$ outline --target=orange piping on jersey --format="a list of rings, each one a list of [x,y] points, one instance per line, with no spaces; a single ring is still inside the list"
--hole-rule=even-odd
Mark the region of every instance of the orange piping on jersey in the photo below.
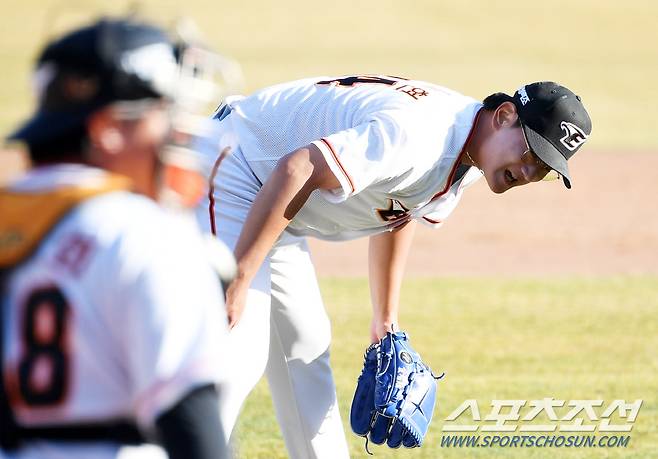
[[[208,194],[209,202],[209,213],[211,229],[212,234],[216,236],[215,212],[214,207],[215,207],[214,190],[215,192],[214,180],[218,172],[219,167],[222,162],[230,152],[231,148],[226,146],[220,153],[217,158],[213,166],[209,180],[209,190]]]
[[[421,217],[428,222],[432,224],[439,224],[443,222],[439,221],[436,221],[425,216]]]
[[[430,201],[431,202],[445,194],[449,190],[452,185],[453,180],[457,169],[461,161],[460,161],[466,150],[466,146],[471,139],[474,133],[474,129],[478,121],[480,116],[483,109],[481,107],[477,113],[473,121],[473,125],[459,154],[455,161],[450,173],[444,189],[439,192],[432,197]]]
[[[355,188],[353,182],[351,178],[339,160],[334,150],[330,144],[325,138],[321,138],[320,140],[327,146],[331,153],[335,161],[347,179],[352,189],[351,193],[355,193]]]

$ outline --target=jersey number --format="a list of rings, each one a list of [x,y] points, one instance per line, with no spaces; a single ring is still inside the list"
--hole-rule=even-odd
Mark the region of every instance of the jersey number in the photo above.
[[[67,355],[64,350],[66,321],[69,307],[61,291],[55,287],[50,287],[32,292],[27,299],[24,314],[22,336],[26,348],[24,357],[19,364],[18,378],[20,392],[25,403],[35,406],[51,405],[61,401],[66,391],[68,380],[68,368]]]
[[[376,84],[393,85],[399,82],[399,79],[395,79],[387,78],[376,76],[351,76],[347,77],[339,78],[331,80],[318,81],[317,84],[322,85],[327,85],[331,84],[339,86],[350,87],[359,84],[367,83],[370,84]]]
[[[352,76],[320,81],[317,82],[318,85],[331,85],[343,87],[353,87],[362,84],[377,84],[390,86],[397,91],[405,94],[416,100],[429,94],[425,89],[408,84],[403,84],[395,86],[398,83],[402,83],[407,80],[403,78],[395,77],[369,76]]]

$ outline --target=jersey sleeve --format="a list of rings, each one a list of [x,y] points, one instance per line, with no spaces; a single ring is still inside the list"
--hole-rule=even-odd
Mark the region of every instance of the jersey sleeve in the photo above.
[[[122,268],[122,317],[118,317],[122,324],[123,347],[127,369],[133,390],[135,414],[140,425],[150,427],[157,416],[172,406],[189,392],[198,386],[216,382],[221,374],[220,351],[226,332],[226,318],[223,308],[223,297],[218,278],[205,258],[202,238],[192,225],[160,221],[159,225],[152,225],[149,233],[132,233],[121,249],[132,252],[125,256],[133,259]]]
[[[406,144],[408,135],[406,127],[408,115],[400,111],[386,111],[377,113],[369,117],[366,121],[348,129],[331,134],[313,142],[318,147],[327,163],[340,184],[340,188],[329,190],[321,190],[321,195],[330,202],[338,203],[344,201],[349,197],[362,191],[376,181],[405,173],[405,168],[395,156]]]

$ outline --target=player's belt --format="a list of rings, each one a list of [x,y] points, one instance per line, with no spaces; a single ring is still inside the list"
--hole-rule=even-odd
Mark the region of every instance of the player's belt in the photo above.
[[[217,119],[215,120],[221,121],[225,118],[231,113],[232,109],[230,106],[225,103],[222,103],[217,109],[214,114],[213,119]]]
[[[10,450],[20,447],[21,443],[36,440],[75,442],[108,442],[126,445],[137,445],[149,442],[132,421],[119,420],[111,423],[32,427],[12,426],[9,438],[0,438],[0,448]]]

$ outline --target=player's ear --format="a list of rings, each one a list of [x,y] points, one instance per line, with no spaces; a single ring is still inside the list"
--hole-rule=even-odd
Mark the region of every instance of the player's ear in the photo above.
[[[515,105],[511,102],[507,101],[498,106],[494,113],[493,120],[495,129],[498,129],[506,127],[515,126],[517,122],[518,118],[518,114]]]
[[[96,111],[88,118],[87,125],[87,131],[90,143],[92,148],[106,154],[115,155],[122,151],[125,145],[125,140],[118,121],[112,115],[110,107]]]

